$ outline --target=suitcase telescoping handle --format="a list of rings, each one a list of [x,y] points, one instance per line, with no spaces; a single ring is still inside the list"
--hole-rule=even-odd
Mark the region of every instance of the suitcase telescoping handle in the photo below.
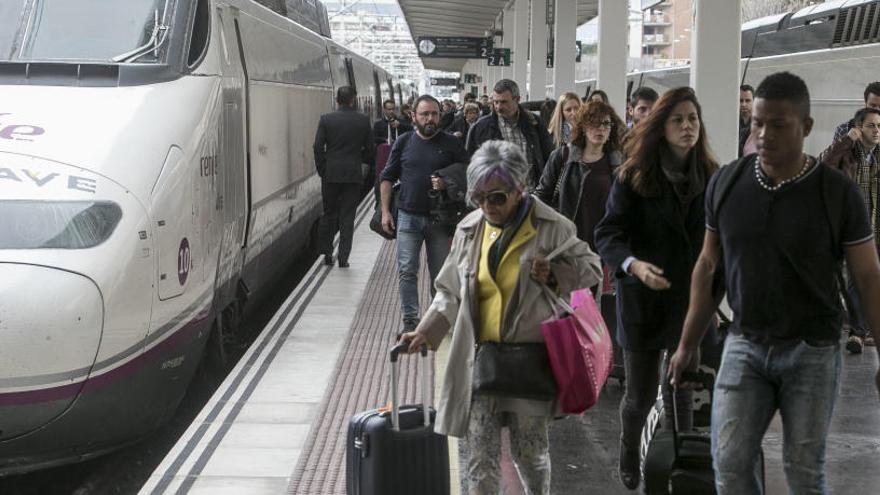
[[[401,342],[393,347],[390,352],[391,368],[391,410],[392,428],[395,432],[400,430],[399,412],[398,375],[399,371],[398,362],[399,355],[407,351],[409,344],[405,342]],[[420,351],[422,358],[423,356],[420,373],[422,381],[422,398],[423,420],[424,426],[430,426],[430,415],[428,399],[428,389],[429,385],[427,365],[427,346],[423,345]]]

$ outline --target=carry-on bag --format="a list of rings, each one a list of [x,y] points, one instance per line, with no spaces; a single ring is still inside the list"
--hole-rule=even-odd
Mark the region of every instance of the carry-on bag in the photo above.
[[[675,419],[672,431],[660,430],[655,433],[647,448],[642,468],[645,491],[647,495],[661,494],[666,495],[686,494],[691,495],[716,495],[711,449],[711,437],[705,433],[681,433],[673,400],[673,414]],[[757,468],[763,485],[764,481],[764,459],[762,450],[759,455]],[[700,381],[700,376],[686,372],[682,378],[687,381]]]
[[[446,495],[450,492],[448,447],[447,438],[434,432],[434,421],[435,411],[428,404],[429,386],[427,363],[427,348],[423,347],[421,352],[422,404],[399,406],[398,385],[398,358],[408,347],[408,343],[400,343],[390,350],[391,370],[391,409],[375,409],[354,415],[349,424],[346,449],[346,465],[347,495],[364,495],[379,494],[384,495],[407,494]]]
[[[570,306],[544,286],[543,293],[552,306],[562,308],[555,313],[562,316],[542,322],[541,329],[558,389],[557,395],[560,411],[567,414],[579,414],[594,406],[609,374],[612,363],[612,350],[611,337],[590,289],[580,289],[572,292]]]

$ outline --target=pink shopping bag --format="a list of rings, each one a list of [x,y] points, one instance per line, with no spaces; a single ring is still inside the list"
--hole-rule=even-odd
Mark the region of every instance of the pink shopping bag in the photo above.
[[[541,327],[548,353],[551,366],[558,388],[558,399],[561,412],[568,414],[580,414],[596,404],[601,390],[610,373],[613,357],[611,337],[597,305],[589,289],[582,289],[572,292],[570,306],[547,290],[546,297],[557,299],[550,304],[564,309],[564,316],[542,322]]]

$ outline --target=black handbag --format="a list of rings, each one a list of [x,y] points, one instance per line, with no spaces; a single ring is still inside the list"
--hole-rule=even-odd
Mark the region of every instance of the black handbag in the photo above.
[[[473,393],[495,396],[539,400],[554,400],[557,395],[557,388],[550,364],[545,344],[541,343],[509,343],[483,342],[478,345],[474,361],[473,386]]]
[[[372,217],[369,223],[369,228],[382,237],[389,240],[394,240],[396,237],[396,228],[398,220],[398,210],[397,206],[399,191],[399,182],[394,184],[392,191],[390,209],[394,220],[395,230],[390,234],[383,229],[382,224],[381,200],[378,194],[376,196],[377,200]]]

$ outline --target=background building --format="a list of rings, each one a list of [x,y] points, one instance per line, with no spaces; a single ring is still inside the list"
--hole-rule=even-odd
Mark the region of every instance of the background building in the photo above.
[[[642,57],[648,61],[652,61],[653,68],[661,68],[688,64],[690,60],[691,29],[693,25],[692,0],[665,0],[659,2],[653,1],[647,2],[643,1],[642,42]]]

